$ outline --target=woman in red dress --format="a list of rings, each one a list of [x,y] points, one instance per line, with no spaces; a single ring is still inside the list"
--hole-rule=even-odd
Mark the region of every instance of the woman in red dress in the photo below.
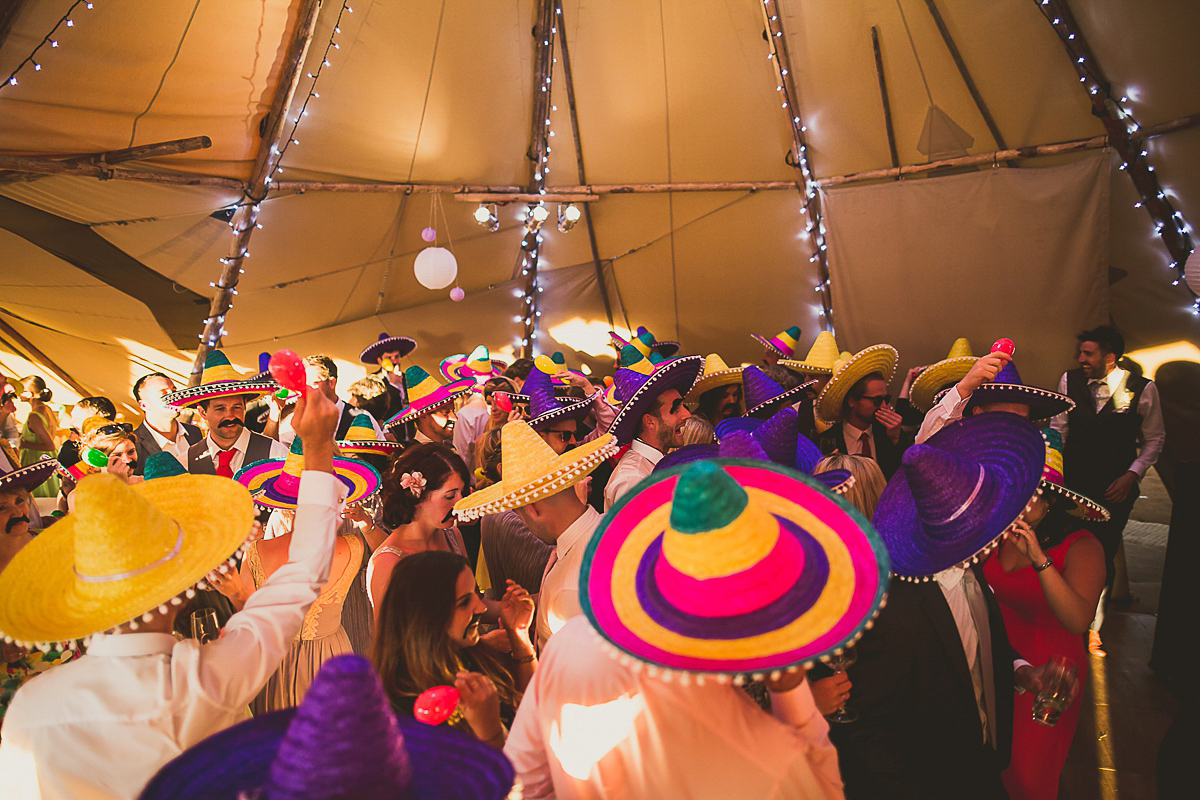
[[[1057,797],[1059,779],[1077,724],[1082,703],[1080,695],[1088,670],[1088,653],[1084,637],[1093,618],[1105,578],[1105,561],[1102,545],[1084,528],[1085,518],[1104,519],[1109,515],[1098,504],[1063,487],[1061,439],[1055,431],[1048,430],[1047,464],[1041,484],[1042,490],[1008,537],[984,566],[984,573],[1000,605],[1008,636],[1016,651],[1037,667],[1056,655],[1065,656],[1076,664],[1078,685],[1075,696],[1053,728],[1032,721],[1033,693],[1015,697],[1012,759],[1002,777],[1011,797],[1029,800],[1052,800]]]

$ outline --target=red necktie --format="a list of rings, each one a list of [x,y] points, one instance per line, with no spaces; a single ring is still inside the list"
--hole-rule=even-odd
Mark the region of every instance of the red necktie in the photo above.
[[[870,458],[872,457],[870,442],[871,437],[870,432],[864,431],[859,438],[860,446],[860,450],[858,454]]]
[[[216,470],[216,475],[233,479],[233,473],[231,467],[232,460],[238,451],[234,448],[218,451],[218,464]]]

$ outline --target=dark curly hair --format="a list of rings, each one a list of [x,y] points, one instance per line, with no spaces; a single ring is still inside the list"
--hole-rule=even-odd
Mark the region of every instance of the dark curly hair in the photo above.
[[[453,473],[457,473],[463,482],[464,487],[469,486],[469,474],[466,466],[460,456],[447,446],[437,443],[421,443],[408,448],[394,461],[382,480],[381,497],[381,520],[388,530],[412,522],[418,504],[432,493],[441,489]],[[404,473],[419,472],[427,483],[418,497],[400,484]]]

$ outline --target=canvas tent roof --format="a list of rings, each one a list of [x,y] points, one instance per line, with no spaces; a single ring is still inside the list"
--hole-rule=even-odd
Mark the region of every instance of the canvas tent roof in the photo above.
[[[74,25],[0,93],[0,155],[84,154],[194,136],[210,137],[209,149],[123,165],[126,169],[225,179],[194,187],[76,176],[8,177],[0,185],[0,361],[34,346],[85,389],[128,403],[131,379],[154,366],[187,376],[209,298],[233,238],[224,210],[241,200],[298,21],[303,0],[98,0],[73,12]],[[479,343],[509,353],[520,337],[524,282],[520,275],[521,203],[500,207],[501,230],[488,234],[450,193],[281,191],[264,201],[222,345],[243,369],[253,369],[260,350],[328,351],[345,365],[383,329],[420,340],[414,359],[426,367]],[[342,3],[324,0],[302,73],[316,73],[331,39],[337,43],[283,161],[280,180],[527,186],[534,91],[535,0],[361,0],[337,22]],[[793,180],[796,173],[783,159],[793,145],[766,42],[761,0],[563,0],[562,34],[569,44],[584,164],[590,185]],[[749,330],[769,334],[799,323],[805,349],[822,325],[799,191],[785,190],[603,194],[590,208],[615,324],[643,325],[694,352],[720,351],[729,362],[758,358]],[[972,155],[998,149],[922,0],[780,0],[779,9],[817,178],[891,166],[870,33],[878,31],[900,163],[926,162],[918,147],[929,106],[936,105],[970,137]],[[843,216],[857,247],[830,253],[836,324],[851,332],[844,349],[895,340],[905,365],[936,361],[959,334],[983,348],[994,336],[1036,331],[1047,310],[1075,302],[1020,262],[995,275],[964,262],[962,287],[872,245],[871,226]],[[1023,147],[1105,134],[1062,44],[1033,0],[937,0],[936,5],[1008,146]],[[1187,287],[1171,285],[1168,257],[1117,158],[1109,153],[1092,179],[1105,193],[1088,195],[1098,251],[1066,285],[1084,287],[1069,324],[1115,320],[1136,348],[1198,339]],[[1152,3],[1093,0],[1071,6],[1097,59],[1144,126],[1200,112],[1200,6],[1186,0]],[[544,227],[538,351],[562,350],[596,370],[611,368],[606,315],[583,223],[567,233]],[[1190,221],[1200,215],[1200,130],[1192,128],[1146,141],[1149,158],[1176,208]],[[70,0],[26,0],[0,43],[0,78],[18,66],[71,6]],[[462,304],[416,283],[411,265],[430,221],[458,258]],[[579,184],[562,64],[555,64],[549,186]],[[838,300],[839,273],[869,281],[874,257],[908,270],[885,308]],[[982,279],[993,288],[958,330],[929,312],[930,297],[949,308],[973,302],[960,291]],[[1055,331],[1032,378],[1048,383],[1070,359],[1070,339]],[[1086,154],[1022,161],[1018,170],[1051,170],[1096,157]],[[950,205],[969,204],[977,183],[956,174],[904,182],[960,181]],[[980,253],[1022,230],[976,231]],[[303,74],[288,117],[297,114],[314,82]],[[933,241],[957,239],[955,229],[917,231]],[[879,231],[881,242],[907,232]]]

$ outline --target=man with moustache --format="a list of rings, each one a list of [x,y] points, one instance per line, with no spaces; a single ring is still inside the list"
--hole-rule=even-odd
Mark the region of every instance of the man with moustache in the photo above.
[[[730,368],[719,354],[713,353],[706,357],[702,375],[685,399],[697,402],[693,414],[703,417],[715,426],[722,420],[744,415],[742,372],[740,368]]]
[[[402,358],[416,349],[417,343],[413,339],[403,336],[390,336],[385,332],[380,334],[378,340],[367,346],[360,355],[360,362],[367,365],[379,367],[378,375],[384,378],[388,401],[387,411],[383,419],[389,419],[400,413],[409,403],[408,386],[405,381]],[[413,438],[415,430],[411,422],[388,429],[398,441],[407,442]]]
[[[703,368],[703,358],[697,355],[677,358],[659,363],[648,373],[626,368],[618,369],[614,378],[614,389],[620,408],[609,429],[619,444],[629,443],[630,447],[617,463],[605,489],[605,510],[609,509],[635,485],[650,474],[657,463],[669,450],[680,446],[680,427],[692,415],[683,404],[683,397],[692,389]]]
[[[134,383],[132,393],[144,417],[143,421],[133,432],[136,438],[137,462],[135,474],[141,476],[147,457],[158,452],[169,452],[182,462],[186,460],[189,448],[203,440],[204,434],[198,427],[178,420],[179,410],[165,403],[163,398],[177,389],[170,377],[159,371],[142,376]]]

